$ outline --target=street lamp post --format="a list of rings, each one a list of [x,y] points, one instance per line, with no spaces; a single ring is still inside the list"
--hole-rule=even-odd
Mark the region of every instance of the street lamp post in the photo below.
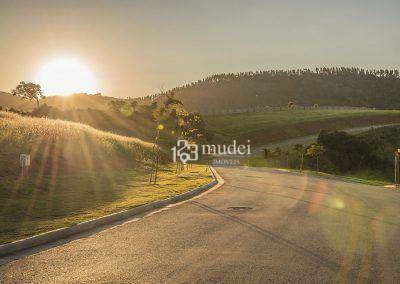
[[[156,184],[157,182],[158,167],[159,163],[160,155],[160,148],[158,143],[160,135],[160,131],[164,129],[164,127],[162,124],[158,124],[157,126],[156,133],[153,145],[152,158],[152,165],[150,177],[149,182],[149,184]]]
[[[394,174],[395,184],[395,188],[398,188],[399,186],[399,173],[400,175],[399,169],[400,153],[400,149],[397,149],[397,151],[395,151],[395,156],[394,154],[395,161]]]

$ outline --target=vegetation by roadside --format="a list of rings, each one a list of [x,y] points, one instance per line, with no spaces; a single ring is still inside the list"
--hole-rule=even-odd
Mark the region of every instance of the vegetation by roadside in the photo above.
[[[8,112],[0,112],[0,244],[58,228],[72,225],[90,219],[126,209],[156,200],[168,198],[211,181],[211,176],[204,166],[196,165],[176,175],[175,166],[168,163],[168,157],[162,155],[156,185],[149,185],[149,177],[153,145],[136,138],[122,136],[98,130],[83,124],[51,119],[27,117]],[[28,171],[21,171],[19,158],[19,154],[31,154],[31,164]]]
[[[373,129],[354,135],[339,131],[329,132],[325,131],[321,131],[316,142],[308,146],[297,144],[291,148],[279,149],[281,148],[270,149],[264,148],[263,157],[252,157],[246,160],[245,164],[249,166],[260,167],[269,167],[293,169],[307,171],[323,172],[329,174],[344,176],[348,179],[376,185],[380,185],[393,183],[394,157],[394,152],[399,148],[400,134],[400,126],[387,126],[376,129]]]
[[[59,228],[71,226],[78,223],[127,209],[154,201],[163,199],[180,194],[212,181],[211,173],[202,165],[196,165],[176,176],[174,165],[165,165],[160,169],[158,183],[154,185],[149,185],[148,173],[145,169],[94,171],[84,171],[73,173],[60,173],[56,180],[49,176],[42,176],[38,185],[34,184],[39,178],[31,180],[20,179],[16,180],[0,179],[0,202],[3,206],[0,210],[0,243],[5,243]]]
[[[370,185],[379,186],[383,186],[389,184],[393,181],[386,180],[376,173],[369,171],[362,171],[346,175],[339,175],[331,174],[323,172],[319,172],[311,170],[303,170],[302,173],[318,176],[326,178],[342,180],[351,182],[355,182]],[[300,173],[299,169],[289,168],[285,167],[281,167],[276,161],[271,160],[267,160],[263,158],[259,157],[252,157],[245,160],[243,164],[244,166],[253,167],[265,167],[274,168],[279,170]]]

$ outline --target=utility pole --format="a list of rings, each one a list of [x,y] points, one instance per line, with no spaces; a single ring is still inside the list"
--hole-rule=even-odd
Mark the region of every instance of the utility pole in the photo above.
[[[395,183],[395,188],[397,188],[399,187],[400,173],[400,169],[399,165],[400,159],[400,149],[397,149],[397,151],[395,151],[395,156],[394,154],[395,161],[395,165],[394,170],[395,170],[394,174],[395,180],[394,185]]]

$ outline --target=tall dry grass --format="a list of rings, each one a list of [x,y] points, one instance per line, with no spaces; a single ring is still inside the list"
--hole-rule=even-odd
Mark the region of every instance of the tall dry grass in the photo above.
[[[6,170],[9,174],[18,170],[19,154],[24,153],[32,154],[32,169],[42,173],[54,171],[55,166],[58,170],[70,171],[84,169],[90,170],[110,168],[114,169],[143,164],[150,158],[152,145],[135,138],[122,136],[97,130],[84,124],[50,119],[25,117],[12,113],[0,111],[0,174]]]

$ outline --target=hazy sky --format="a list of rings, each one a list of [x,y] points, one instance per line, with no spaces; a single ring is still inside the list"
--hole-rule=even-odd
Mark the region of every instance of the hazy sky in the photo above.
[[[73,57],[87,65],[99,80],[104,95],[125,97],[146,95],[156,92],[163,84],[165,89],[200,79],[214,73],[264,70],[278,68],[291,68],[323,66],[355,66],[371,68],[400,68],[400,0],[376,1],[331,1],[303,1],[299,0],[261,1],[167,1],[82,1],[35,1],[0,0],[0,90],[9,91],[21,80],[32,80],[40,68],[51,59],[61,57]]]

